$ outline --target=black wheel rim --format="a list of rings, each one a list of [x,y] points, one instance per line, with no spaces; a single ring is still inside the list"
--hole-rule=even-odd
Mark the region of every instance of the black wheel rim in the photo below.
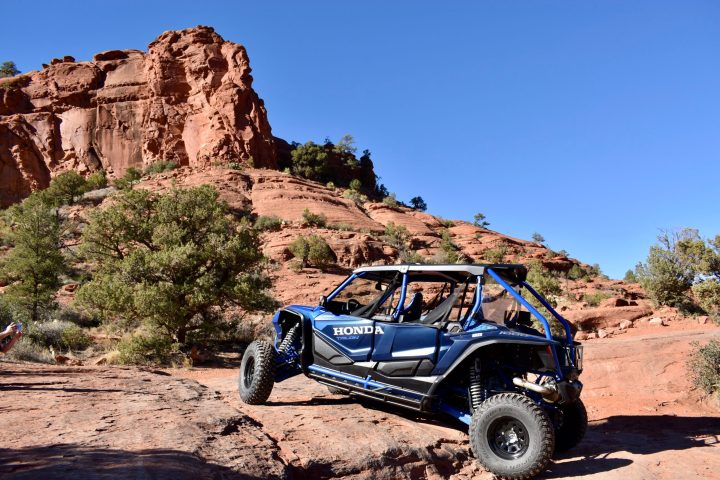
[[[492,451],[498,456],[504,459],[509,460],[520,458],[527,452],[529,445],[529,436],[527,430],[523,424],[515,418],[509,417],[502,417],[493,421],[490,426],[487,433],[487,440]]]
[[[243,385],[245,389],[250,389],[253,379],[255,370],[255,362],[254,357],[250,356],[247,360],[244,371],[243,376]]]

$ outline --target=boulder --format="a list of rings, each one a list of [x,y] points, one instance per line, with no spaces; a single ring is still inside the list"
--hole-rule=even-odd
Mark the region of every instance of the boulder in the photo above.
[[[599,307],[603,308],[607,308],[622,307],[629,306],[629,302],[622,298],[609,298],[600,302]],[[637,305],[637,303],[634,304]]]
[[[625,330],[633,327],[633,322],[629,320],[624,320],[619,324],[618,328],[621,330]]]

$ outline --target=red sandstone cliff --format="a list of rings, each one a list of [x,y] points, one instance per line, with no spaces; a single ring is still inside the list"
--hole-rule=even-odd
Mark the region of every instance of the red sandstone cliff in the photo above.
[[[258,167],[276,167],[276,151],[263,102],[253,90],[248,57],[244,46],[223,40],[210,26],[165,32],[150,44],[147,53],[136,50],[116,50],[96,54],[91,62],[76,62],[70,57],[55,61],[41,70],[0,81],[0,206],[6,206],[23,198],[33,190],[46,187],[55,172],[73,169],[82,173],[104,169],[112,176],[122,175],[128,167],[143,167],[158,161],[173,161],[179,164],[200,167],[214,163],[243,162]]]

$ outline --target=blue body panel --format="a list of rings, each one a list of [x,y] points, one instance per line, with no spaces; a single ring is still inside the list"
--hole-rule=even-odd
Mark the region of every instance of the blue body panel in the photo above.
[[[423,359],[427,359],[434,362],[436,360],[438,337],[440,333],[439,329],[417,324],[387,323],[377,322],[379,329],[375,329],[375,345],[372,355],[372,361],[393,361]]]
[[[346,315],[336,316],[328,311],[316,316],[313,322],[314,330],[338,349],[342,353],[356,362],[363,362],[368,360],[372,351],[375,321]]]

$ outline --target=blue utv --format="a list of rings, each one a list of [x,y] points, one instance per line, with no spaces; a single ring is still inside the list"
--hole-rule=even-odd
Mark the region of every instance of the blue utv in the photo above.
[[[316,306],[288,306],[274,315],[275,343],[253,341],[242,358],[239,377],[240,399],[249,404],[261,404],[268,399],[274,384],[301,373],[329,387],[333,393],[349,394],[407,408],[426,415],[448,415],[467,425],[472,451],[481,464],[502,479],[527,479],[544,470],[554,452],[571,448],[581,440],[587,428],[587,415],[581,399],[582,346],[574,341],[569,323],[526,282],[527,269],[521,265],[407,265],[359,267]]]

